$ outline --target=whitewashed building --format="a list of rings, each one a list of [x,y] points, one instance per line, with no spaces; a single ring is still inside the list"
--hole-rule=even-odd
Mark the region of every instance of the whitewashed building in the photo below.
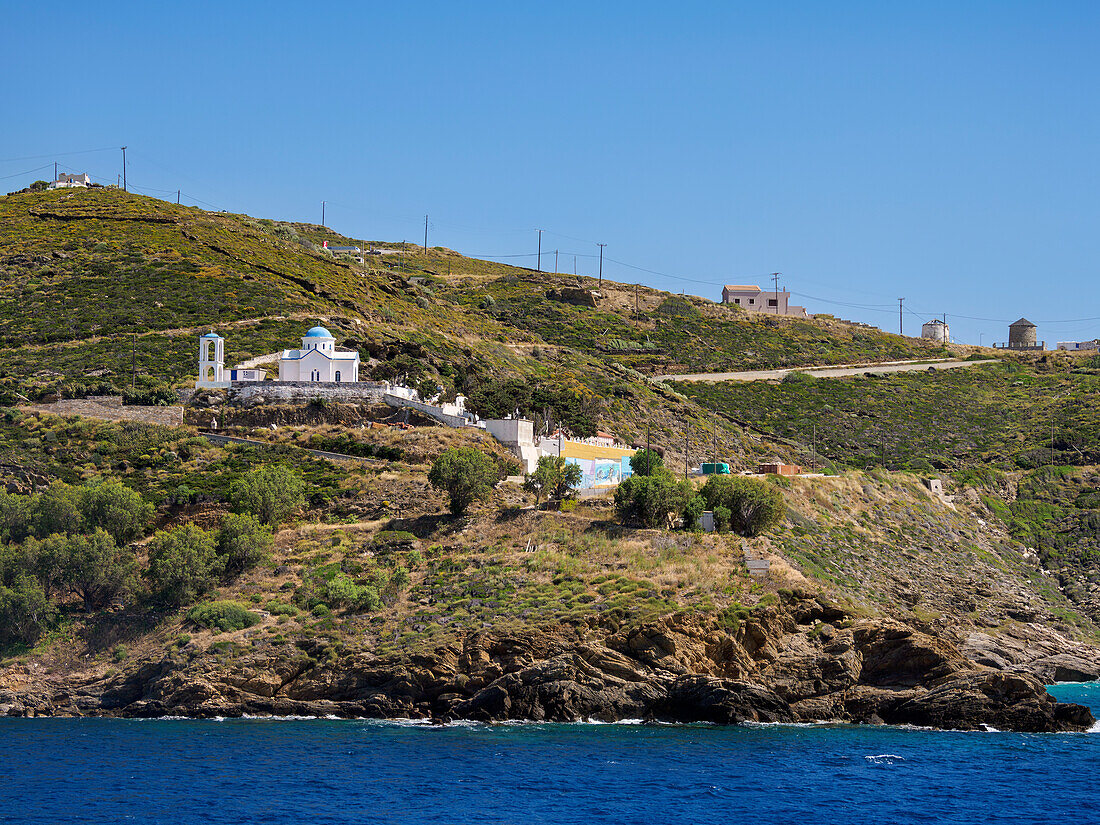
[[[83,187],[87,187],[91,182],[89,175],[85,173],[79,173],[69,174],[63,173],[58,175],[57,179],[48,185],[48,189]]]
[[[355,351],[336,348],[334,338],[328,330],[316,325],[303,336],[301,349],[282,351],[279,364],[279,381],[287,382],[357,383],[360,361],[359,354]]]

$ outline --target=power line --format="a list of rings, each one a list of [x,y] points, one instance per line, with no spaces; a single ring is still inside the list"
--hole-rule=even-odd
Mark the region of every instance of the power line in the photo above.
[[[0,180],[4,180],[30,174],[41,170],[50,168],[51,164],[46,164],[46,165],[22,172],[4,176],[0,176]]]
[[[23,160],[31,160],[49,158],[108,151],[114,151],[118,147],[105,147],[105,148],[67,152],[58,152],[47,154],[4,159],[0,159],[0,163],[15,162]]]

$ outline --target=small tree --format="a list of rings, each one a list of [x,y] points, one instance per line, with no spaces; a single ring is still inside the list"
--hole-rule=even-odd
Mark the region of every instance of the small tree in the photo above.
[[[580,484],[582,476],[580,466],[560,456],[541,456],[538,461],[534,472],[527,474],[523,489],[536,494],[536,505],[544,492],[549,498],[564,499]]]
[[[38,582],[30,575],[21,572],[7,586],[0,580],[0,647],[15,643],[29,646],[35,644],[56,617],[56,608],[47,597]]]
[[[0,539],[12,542],[20,542],[30,535],[33,529],[32,499],[28,496],[19,495],[0,491]]]
[[[732,531],[743,536],[757,536],[776,526],[784,516],[786,508],[781,492],[773,485],[756,479],[714,475],[708,479],[701,492],[711,510],[723,506],[730,511],[729,524]]]
[[[427,478],[431,485],[448,493],[450,511],[456,516],[463,516],[473,502],[488,499],[492,488],[499,478],[494,462],[484,453],[472,447],[449,448],[434,462]]]
[[[157,596],[166,603],[176,606],[190,603],[214,587],[219,568],[213,535],[193,524],[186,524],[171,529],[157,532],[149,542],[149,564],[148,577]]]
[[[43,492],[34,496],[31,505],[33,533],[41,539],[54,534],[73,534],[81,532],[83,526],[80,505],[81,493],[80,489],[61,482],[54,482]]]
[[[228,579],[254,567],[270,556],[274,541],[272,532],[252,516],[244,514],[229,514],[223,518],[216,535],[216,552],[222,560],[224,576]]]
[[[663,459],[655,450],[643,448],[637,451],[630,459],[630,464],[633,474],[643,476],[648,476],[652,475],[659,469],[663,467]]]
[[[729,508],[719,505],[714,507],[713,514],[715,530],[719,533],[728,533],[731,513]]]
[[[684,508],[682,516],[684,529],[689,531],[699,529],[702,515],[705,509],[705,502],[701,495],[695,494],[689,498]]]
[[[616,509],[621,519],[626,523],[639,524],[646,527],[667,527],[678,516],[682,514],[693,493],[690,483],[686,481],[678,481],[667,468],[658,468],[651,476],[635,475],[623,481],[615,491],[614,498]]]
[[[60,539],[60,579],[62,584],[72,594],[82,599],[85,612],[105,607],[118,596],[132,589],[137,573],[137,562],[132,554],[117,546],[110,534],[98,527],[92,535],[58,536],[49,537],[48,541]]]
[[[124,545],[140,537],[144,532],[153,514],[154,507],[142,498],[140,494],[114,480],[87,485],[82,489],[79,503],[85,526],[89,529],[101,528],[111,535],[117,544]]]
[[[280,524],[304,504],[304,483],[298,474],[285,465],[277,464],[266,466],[250,471],[231,485],[229,496],[235,512],[252,514],[265,524],[273,526]]]

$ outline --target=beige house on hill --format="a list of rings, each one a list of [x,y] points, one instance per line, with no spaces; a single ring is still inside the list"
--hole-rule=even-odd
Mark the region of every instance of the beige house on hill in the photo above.
[[[790,292],[785,290],[777,292],[771,291],[763,291],[758,285],[727,285],[723,288],[722,297],[722,303],[739,306],[743,309],[754,312],[765,312],[787,316],[802,317],[808,317],[805,307],[789,304]]]

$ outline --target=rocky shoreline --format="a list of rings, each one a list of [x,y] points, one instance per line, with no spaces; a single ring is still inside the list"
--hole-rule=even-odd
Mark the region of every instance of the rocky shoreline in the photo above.
[[[730,724],[749,722],[834,722],[913,725],[962,730],[989,729],[1042,732],[1087,730],[1096,722],[1087,707],[1057,702],[1046,693],[1042,679],[1011,661],[1014,647],[986,637],[971,657],[949,638],[892,619],[855,617],[818,597],[801,595],[758,609],[744,620],[675,615],[647,625],[619,628],[570,623],[524,635],[487,633],[469,635],[462,644],[404,657],[380,658],[368,653],[341,654],[318,639],[283,645],[258,640],[233,657],[196,645],[104,678],[75,673],[47,676],[14,667],[0,673],[0,715],[153,717],[328,716],[355,718],[556,722],[641,720]],[[1092,648],[1053,655],[1062,671],[1087,675],[1100,669],[1100,658]],[[1037,668],[1048,668],[1052,657],[1040,655]]]

